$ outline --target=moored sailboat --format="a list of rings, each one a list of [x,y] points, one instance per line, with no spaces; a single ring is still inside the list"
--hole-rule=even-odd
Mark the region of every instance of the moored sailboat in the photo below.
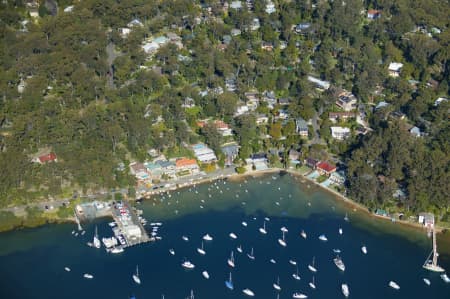
[[[432,232],[433,240],[433,249],[422,267],[430,271],[437,272],[445,272],[445,269],[438,265],[437,262],[438,256],[436,238],[436,234],[434,229],[434,227]],[[432,254],[432,259],[430,259],[430,258]]]
[[[132,277],[135,283],[140,284],[141,284],[141,281],[139,276],[138,265],[136,267],[136,273],[132,275]]]
[[[231,253],[230,257],[227,261],[227,262],[229,266],[234,268],[235,267],[234,258],[234,253],[232,250]]]
[[[232,280],[232,275],[230,271],[229,280],[225,281],[225,284],[228,289],[233,290],[234,288]]]

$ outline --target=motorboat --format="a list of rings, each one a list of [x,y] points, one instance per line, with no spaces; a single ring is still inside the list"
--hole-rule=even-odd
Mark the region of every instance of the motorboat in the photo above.
[[[297,292],[293,294],[292,297],[295,298],[307,298],[307,295],[301,293],[297,293]]]
[[[323,234],[319,236],[319,240],[324,241],[324,242],[328,240],[326,236]]]
[[[98,234],[97,225],[95,228],[95,232],[93,240],[93,246],[98,249],[99,248],[101,247],[101,243],[99,239]]]
[[[259,228],[260,233],[263,234],[267,234],[266,225],[265,227],[265,222],[264,220],[263,227]]]
[[[70,272],[72,270],[68,267],[66,267],[64,268],[66,272]]]
[[[303,229],[300,234],[302,238],[306,239],[307,237],[307,235],[305,231]]]
[[[230,257],[227,261],[227,262],[229,266],[234,268],[235,267],[234,258],[234,253],[232,250]]]
[[[289,262],[289,263],[293,265],[297,265],[297,262],[294,260],[290,259]]]
[[[248,253],[247,255],[251,260],[255,260],[254,254],[253,247],[251,249],[251,253]]]
[[[349,218],[347,213],[346,212],[344,219],[346,222],[349,222]]]
[[[280,230],[285,233],[289,232],[288,231],[288,229],[287,228],[283,226],[283,228],[282,226]]]
[[[313,289],[316,289],[315,280],[313,275],[312,282],[309,282],[309,286]]]
[[[195,265],[189,261],[187,259],[186,261],[182,263],[182,267],[184,267],[186,269],[194,269],[195,267]]]
[[[342,260],[338,255],[337,257],[333,259],[334,262],[338,269],[342,270],[340,271],[345,271],[345,265]]]
[[[341,285],[341,289],[343,294],[346,298],[349,296],[349,289],[348,285],[344,283],[344,284]]]
[[[188,237],[183,235],[182,238],[183,240],[187,242],[188,240],[189,242],[189,238]]]
[[[237,235],[234,233],[232,232],[229,234],[230,238],[235,239],[237,239]]]
[[[276,264],[276,261],[274,259],[270,259],[270,261],[272,264]]]
[[[361,251],[365,254],[367,254],[367,247],[366,246],[362,246],[361,249]]]
[[[428,285],[428,286],[431,285],[431,281],[429,279],[425,278],[423,278],[424,283]]]
[[[113,247],[110,251],[111,253],[116,254],[124,252],[124,248],[121,246],[116,246],[118,247]]]
[[[255,295],[253,291],[247,288],[242,291],[245,295],[252,297],[256,296]]]
[[[229,280],[225,281],[225,284],[228,289],[233,290],[234,288],[232,280],[232,275],[230,271]]]
[[[270,218],[268,217],[263,218],[267,221],[270,221]]]
[[[207,234],[203,236],[203,240],[207,241],[211,241],[214,239],[208,234]]]
[[[447,283],[450,283],[450,279],[446,273],[442,274],[440,276],[443,281]]]
[[[317,273],[317,269],[315,267],[315,257],[313,257],[312,264],[309,264],[308,267],[309,270],[315,273],[316,271]]]
[[[209,279],[210,277],[208,272],[207,271],[203,271],[202,274],[205,279]]]
[[[247,227],[248,223],[247,225],[247,222],[243,221],[242,224],[244,227]]]
[[[141,284],[141,281],[139,276],[138,265],[136,267],[136,273],[132,275],[132,277],[135,283],[140,284]]]
[[[286,241],[285,240],[285,231],[282,231],[282,238],[277,240],[279,241],[278,242],[281,246],[286,247],[287,245]]]
[[[83,276],[84,278],[89,279],[93,279],[93,275],[88,273],[85,273]]]
[[[333,249],[333,252],[336,253],[341,253],[341,250],[339,249]]]
[[[397,290],[401,288],[400,287],[396,282],[392,281],[390,281],[388,285],[392,288]]]
[[[276,289],[278,291],[282,290],[281,289],[279,282],[279,278],[278,276],[277,281],[278,282],[274,283],[273,284],[274,289]]]
[[[342,228],[339,228],[339,234],[342,235],[343,233],[343,232]]]
[[[206,252],[203,247],[203,240],[201,243],[201,248],[197,248],[197,252],[202,255],[205,255],[206,253]]]
[[[175,253],[174,249],[170,248],[172,249],[169,249],[169,253],[172,255],[175,255]]]
[[[296,273],[292,274],[293,278],[296,280],[300,280],[301,279],[299,275],[298,268],[297,266]]]
[[[107,224],[111,227],[115,227],[117,225],[116,222],[110,222]]]

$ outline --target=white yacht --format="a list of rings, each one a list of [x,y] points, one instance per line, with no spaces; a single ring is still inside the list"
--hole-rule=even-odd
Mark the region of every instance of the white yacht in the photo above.
[[[297,266],[296,271],[296,273],[292,274],[293,278],[296,280],[300,280],[301,279],[299,275],[298,268]]]
[[[230,238],[235,239],[237,239],[237,235],[234,233],[232,232],[229,234]]]
[[[205,252],[203,245],[203,240],[201,243],[201,248],[197,248],[197,252],[202,255],[205,255],[206,254],[206,250]]]
[[[361,251],[365,254],[367,254],[367,247],[366,246],[362,246],[361,249]]]
[[[189,261],[187,259],[186,261],[182,263],[182,266],[186,269],[194,269],[195,267],[195,265]]]
[[[446,273],[442,274],[440,276],[444,282],[449,283],[450,283],[450,279]]]
[[[227,262],[229,266],[234,268],[235,267],[234,258],[234,253],[232,250],[231,253],[230,257],[227,261]]]
[[[307,295],[301,293],[297,293],[297,292],[293,294],[292,297],[295,298],[307,298]]]
[[[189,242],[189,238],[188,237],[183,235],[182,238],[183,240],[187,242],[188,240]]]
[[[170,248],[172,249],[169,249],[169,253],[172,255],[175,255],[175,253],[174,249]]]
[[[288,229],[287,228],[283,226],[283,228],[282,226],[280,230],[285,233],[289,232],[288,231]]]
[[[282,239],[278,239],[278,243],[282,246],[285,247],[287,246],[287,244],[285,240],[285,231],[282,231]]]
[[[132,275],[132,277],[135,283],[140,284],[141,284],[141,281],[139,276],[138,265],[136,267],[136,273]]]
[[[207,271],[203,271],[202,274],[205,279],[209,279],[210,277],[208,272]]]
[[[83,276],[84,278],[89,279],[93,279],[93,275],[88,273],[85,273]]]
[[[267,234],[265,223],[265,220],[263,223],[263,227],[259,228],[260,233],[263,234]]]
[[[344,283],[344,284],[341,285],[341,289],[343,294],[346,298],[349,296],[349,289],[348,285]]]
[[[248,253],[247,255],[251,260],[255,260],[254,254],[253,247],[251,249],[251,253]]]
[[[339,228],[339,234],[342,235],[343,233],[343,232],[342,228]]]
[[[315,280],[314,275],[312,278],[312,282],[309,282],[309,286],[313,289],[316,289]]]
[[[242,224],[244,227],[247,227],[248,223],[247,225],[247,222],[243,221]]]
[[[276,264],[276,261],[274,259],[270,259],[270,261],[272,264]]]
[[[242,291],[242,292],[248,296],[253,297],[255,296],[254,292],[251,290],[247,288]]]
[[[121,246],[117,246],[113,247],[110,251],[111,253],[116,254],[124,252],[124,248]]]
[[[276,289],[278,291],[282,290],[281,289],[279,281],[279,277],[278,276],[277,281],[278,282],[274,283],[273,284],[274,289]]]
[[[345,265],[342,260],[338,255],[337,257],[333,259],[334,263],[335,263],[336,267],[342,271],[345,271]]]
[[[207,234],[203,236],[203,240],[207,241],[211,241],[214,239],[208,234]]]
[[[428,286],[431,285],[431,281],[429,279],[425,278],[423,278],[424,283],[428,285]]]
[[[240,253],[244,252],[243,251],[241,246],[240,244],[237,248],[237,251]]]
[[[389,284],[390,287],[397,290],[401,288],[400,287],[396,282],[392,281],[390,281]]]
[[[305,231],[303,229],[300,234],[302,238],[306,239],[307,237],[307,235]]]
[[[308,265],[308,269],[313,272],[317,272],[317,269],[315,267],[315,257],[313,257],[312,262],[313,263]]]
[[[293,265],[297,265],[297,262],[294,260],[290,259],[289,262],[289,263]]]
[[[66,270],[64,271],[70,272],[72,270],[68,267],[63,268]]]
[[[323,234],[319,236],[319,240],[323,241],[327,241],[328,240],[326,236]]]

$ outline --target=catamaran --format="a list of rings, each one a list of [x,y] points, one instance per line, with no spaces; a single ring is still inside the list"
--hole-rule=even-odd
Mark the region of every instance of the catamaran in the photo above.
[[[333,259],[334,262],[338,269],[342,270],[340,271],[345,271],[345,265],[342,260],[338,255],[337,257]]]
[[[132,275],[132,277],[135,282],[135,283],[140,284],[141,284],[141,281],[139,277],[138,264],[136,267],[136,273]]]
[[[201,243],[201,248],[197,248],[198,253],[202,255],[205,255],[206,253],[203,247],[203,240]]]
[[[263,223],[263,227],[259,228],[260,233],[263,234],[267,234],[265,223],[265,220]]]
[[[431,271],[436,272],[445,272],[445,269],[440,266],[437,263],[438,255],[437,249],[436,234],[434,228],[432,232],[433,240],[433,249],[424,264],[423,267],[424,268]],[[432,259],[430,259],[431,255],[433,255]]]
[[[349,289],[348,285],[344,283],[344,284],[341,285],[341,289],[343,294],[346,298],[349,296]]]
[[[225,281],[225,284],[228,289],[233,290],[234,288],[232,280],[232,275],[230,271],[229,280]]]
[[[231,251],[231,255],[229,259],[228,258],[227,262],[229,266],[234,268],[235,267],[234,258],[234,253],[235,252]]]
[[[95,228],[95,232],[93,240],[93,245],[95,248],[99,248],[101,247],[101,243],[99,239],[98,234],[97,225]]]
[[[282,231],[282,239],[278,239],[278,243],[282,246],[285,247],[287,246],[287,244],[285,240],[285,231]]]
[[[277,283],[273,283],[274,290],[275,289],[278,291],[282,290],[281,289],[279,282],[279,276],[277,279]]]
[[[315,257],[313,257],[312,264],[308,265],[308,269],[313,272],[317,272],[317,270],[314,265],[315,263]]]
[[[255,260],[254,254],[253,247],[251,249],[251,253],[248,253],[247,255],[251,260]]]

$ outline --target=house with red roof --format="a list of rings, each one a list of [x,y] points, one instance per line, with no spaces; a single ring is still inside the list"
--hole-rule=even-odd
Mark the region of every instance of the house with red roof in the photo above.
[[[196,173],[199,171],[199,167],[196,160],[194,159],[184,158],[184,157],[176,160],[175,165],[176,163],[176,169],[178,172],[181,171],[188,171],[192,174]]]
[[[50,162],[57,162],[57,157],[55,153],[51,152],[50,153],[43,155],[42,155],[38,157],[33,159],[32,161],[36,163],[43,164]]]
[[[320,161],[316,166],[317,171],[322,175],[330,176],[331,174],[332,173],[336,171],[336,166],[332,165],[327,162],[324,161]]]
[[[377,19],[381,17],[381,11],[379,10],[369,9],[367,12],[367,18],[373,20]]]

